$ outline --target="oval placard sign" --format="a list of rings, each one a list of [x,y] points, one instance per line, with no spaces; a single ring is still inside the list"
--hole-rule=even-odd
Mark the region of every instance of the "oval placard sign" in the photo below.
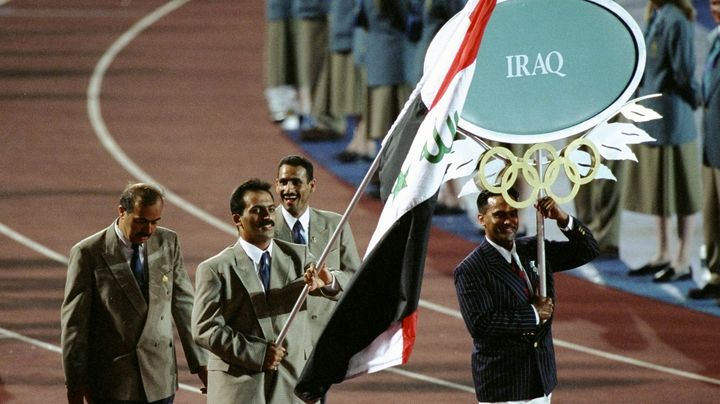
[[[483,138],[510,143],[533,143],[546,142],[572,136],[588,129],[607,119],[629,100],[639,83],[645,67],[645,45],[642,33],[634,19],[620,6],[610,0],[507,0],[497,5],[488,23],[477,57],[475,71],[462,112],[458,127]]]

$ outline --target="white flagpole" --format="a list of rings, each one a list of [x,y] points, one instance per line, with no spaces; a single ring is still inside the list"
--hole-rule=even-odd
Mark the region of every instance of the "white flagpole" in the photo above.
[[[539,292],[541,297],[547,297],[547,286],[546,271],[544,235],[544,218],[540,210],[536,210],[537,243],[537,254],[538,274],[540,282],[540,288]],[[537,166],[539,178],[539,181],[542,185],[544,178],[543,155],[542,148],[541,147],[537,152]],[[538,195],[538,198],[542,198],[545,194],[544,190],[541,188]]]

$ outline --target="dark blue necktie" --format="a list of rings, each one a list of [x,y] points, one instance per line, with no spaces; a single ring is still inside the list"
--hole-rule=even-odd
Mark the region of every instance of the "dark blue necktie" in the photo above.
[[[139,285],[140,289],[144,291],[144,285],[145,281],[144,276],[144,270],[142,262],[140,258],[140,253],[139,244],[132,244],[132,249],[133,251],[130,263],[131,269],[135,278]]]
[[[292,234],[293,242],[297,244],[301,244],[305,245],[306,241],[302,233],[303,227],[300,221],[298,220],[297,220],[294,225],[292,230]]]
[[[259,264],[259,273],[266,295],[269,291],[270,273],[271,262],[271,258],[269,252],[265,251],[262,255]]]

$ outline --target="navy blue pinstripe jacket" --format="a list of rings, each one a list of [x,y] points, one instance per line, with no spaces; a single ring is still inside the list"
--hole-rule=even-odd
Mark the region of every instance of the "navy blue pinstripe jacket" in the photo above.
[[[478,401],[490,402],[532,399],[550,393],[557,383],[555,362],[551,331],[552,319],[538,326],[529,300],[524,293],[524,281],[513,272],[509,264],[487,240],[483,239],[479,246],[454,269],[454,280],[463,319],[473,339],[473,349],[471,360],[473,378]],[[552,273],[571,269],[589,262],[599,254],[598,244],[589,229],[573,217],[573,228],[563,232],[569,241],[545,241],[548,296],[556,300]],[[538,285],[538,277],[529,262],[536,260],[537,248],[536,237],[525,237],[515,240],[518,255],[533,285]]]

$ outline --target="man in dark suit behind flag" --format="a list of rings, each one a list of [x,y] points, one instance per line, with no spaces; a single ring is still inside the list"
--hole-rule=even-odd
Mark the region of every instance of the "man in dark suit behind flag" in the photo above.
[[[540,296],[536,291],[539,281],[534,260],[537,254],[537,237],[515,238],[519,223],[518,209],[511,206],[503,196],[483,190],[477,200],[479,222],[485,230],[485,238],[475,250],[462,261],[454,271],[455,284],[462,316],[473,339],[472,370],[477,399],[482,402],[524,401],[533,403],[549,403],[551,393],[557,382],[551,329],[554,306],[554,292],[553,273],[574,268],[589,262],[599,254],[598,244],[589,229],[561,209],[551,197],[540,198],[535,206],[545,218],[555,220],[568,241],[545,241],[547,277],[547,297]],[[517,200],[517,192],[511,188],[508,195]]]

